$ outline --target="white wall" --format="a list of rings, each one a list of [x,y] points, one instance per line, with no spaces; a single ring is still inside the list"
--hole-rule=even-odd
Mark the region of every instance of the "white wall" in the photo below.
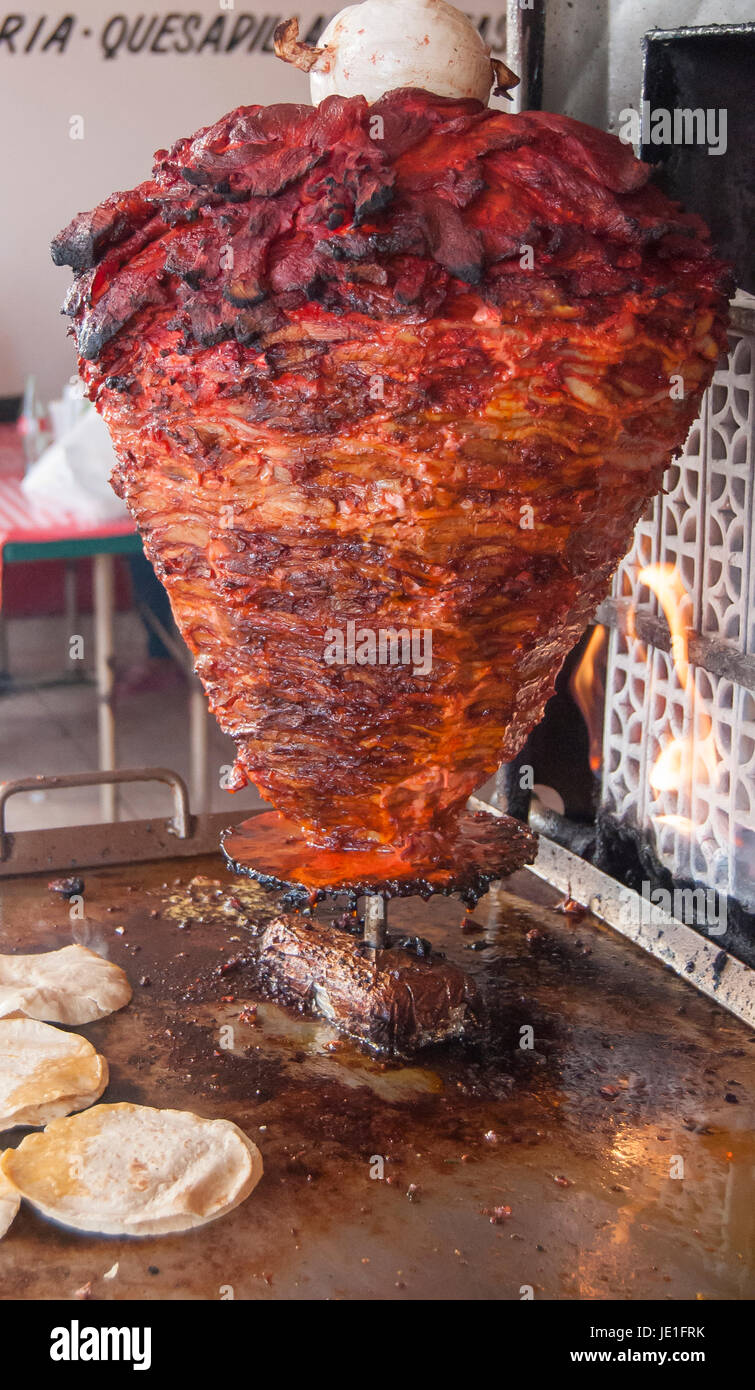
[[[21,391],[26,373],[35,372],[43,398],[57,395],[64,380],[75,370],[75,354],[58,309],[70,280],[70,271],[52,266],[49,241],[78,211],[89,208],[115,189],[129,188],[150,175],[153,152],[211,122],[236,105],[285,100],[309,100],[306,76],[267,53],[245,51],[247,43],[232,53],[132,54],[121,49],[113,59],[103,57],[101,34],[114,15],[124,15],[132,26],[138,15],[163,19],[169,11],[137,0],[73,0],[74,26],[64,52],[40,47],[66,10],[49,5],[50,16],[30,53],[23,52],[44,9],[29,6],[12,55],[0,41],[0,123],[5,196],[0,225],[0,396]],[[200,38],[214,19],[223,19],[226,39],[240,15],[253,12],[253,4],[237,0],[232,11],[217,0],[193,0],[184,12],[201,14]],[[255,27],[268,33],[285,12],[268,14],[259,9]],[[325,10],[313,0],[297,5],[304,23]],[[84,116],[84,140],[70,139],[70,119],[75,115]],[[6,11],[0,11],[0,35]]]
[[[618,113],[625,108],[638,105],[640,98],[642,58],[641,38],[653,28],[665,29],[701,25],[751,22],[755,16],[754,0],[546,0],[546,33],[544,106],[606,129],[616,130]]]

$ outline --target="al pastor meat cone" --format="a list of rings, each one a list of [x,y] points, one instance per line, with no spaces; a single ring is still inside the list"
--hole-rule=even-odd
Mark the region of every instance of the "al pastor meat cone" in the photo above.
[[[437,857],[466,800],[503,759],[512,758],[543,710],[562,660],[590,620],[639,516],[688,430],[723,344],[728,276],[708,247],[706,229],[648,183],[648,169],[618,140],[563,117],[537,111],[515,115],[409,88],[379,99],[330,97],[317,106],[244,107],[157,156],[152,179],[78,217],[53,243],[54,258],[77,272],[67,303],[88,391],[109,426],[118,460],[114,481],[138,524],[219,723],[237,741],[236,784],[250,781],[315,844]]]

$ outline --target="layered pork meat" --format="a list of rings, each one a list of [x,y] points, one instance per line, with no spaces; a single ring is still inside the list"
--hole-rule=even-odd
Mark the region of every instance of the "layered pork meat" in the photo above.
[[[513,756],[543,710],[559,667],[600,601],[641,512],[690,426],[724,340],[727,275],[709,249],[705,229],[648,183],[648,170],[616,139],[548,112],[513,115],[416,91],[398,91],[369,107],[362,98],[330,98],[319,106],[244,107],[157,156],[152,179],[76,218],[53,244],[54,259],[77,272],[67,301],[88,392],[109,425],[118,461],[114,484],[129,503],[221,727],[237,741],[236,785],[250,781],[317,845],[382,849],[399,846],[425,864],[442,857],[443,840],[469,795],[501,761]],[[431,630],[433,667],[424,675],[403,664],[327,664],[327,633]]]

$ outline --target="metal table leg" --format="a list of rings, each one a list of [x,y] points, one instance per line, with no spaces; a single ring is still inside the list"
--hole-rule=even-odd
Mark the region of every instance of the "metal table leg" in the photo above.
[[[114,670],[114,557],[110,554],[98,554],[93,557],[93,590],[96,681],[98,697],[98,764],[101,771],[114,770],[116,760],[115,737],[115,722],[113,704]],[[100,790],[102,818],[106,821],[117,820],[118,808],[117,787],[106,783]]]
[[[64,578],[64,602],[66,629],[70,637],[79,631],[78,584],[78,563],[76,559],[66,560]],[[70,672],[72,679],[83,682],[85,675],[85,664],[80,661],[69,662]]]

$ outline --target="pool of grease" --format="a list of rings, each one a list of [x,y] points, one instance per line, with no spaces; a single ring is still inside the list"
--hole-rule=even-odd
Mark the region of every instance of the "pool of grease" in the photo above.
[[[189,1234],[139,1240],[100,1238],[63,1230],[24,1207],[0,1246],[0,1297],[208,1298],[311,1299],[521,1298],[526,1286],[540,1299],[712,1299],[753,1297],[755,1255],[753,1093],[755,1038],[745,1025],[594,919],[558,912],[558,895],[525,870],[481,899],[471,922],[453,899],[404,899],[391,904],[391,927],[426,938],[474,976],[487,1004],[486,1026],[477,1040],[430,1048],[406,1063],[377,1058],[317,1020],[264,1000],[254,985],[255,934],[278,909],[277,899],[250,881],[234,879],[219,857],[87,872],[84,921],[70,922],[67,904],[48,892],[44,878],[6,881],[0,889],[0,951],[48,950],[79,939],[125,967],[135,991],[129,1007],[81,1030],[108,1057],[112,1078],[104,1099],[183,1108],[234,1120],[260,1145],[266,1174],[249,1201],[219,1221]],[[0,1135],[0,1146],[19,1143],[24,1130]]]

